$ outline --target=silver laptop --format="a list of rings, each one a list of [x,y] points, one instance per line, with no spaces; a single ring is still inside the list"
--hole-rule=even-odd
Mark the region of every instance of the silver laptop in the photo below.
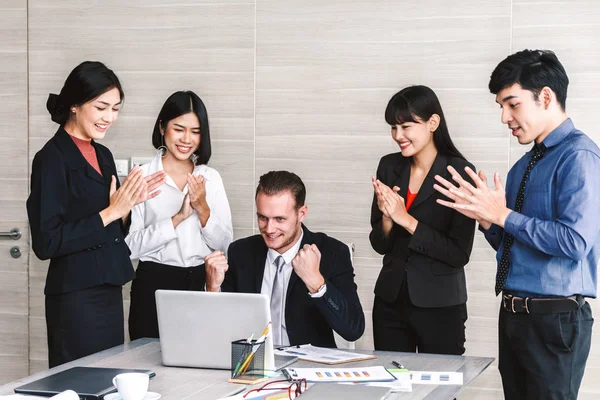
[[[189,291],[156,290],[156,299],[159,330],[163,364],[167,366],[231,369],[231,342],[252,336],[258,340],[270,319],[270,305],[268,296],[261,294],[233,293],[220,293]],[[275,361],[273,350],[272,336],[269,336],[265,344],[265,370],[275,370],[291,363],[293,359]]]

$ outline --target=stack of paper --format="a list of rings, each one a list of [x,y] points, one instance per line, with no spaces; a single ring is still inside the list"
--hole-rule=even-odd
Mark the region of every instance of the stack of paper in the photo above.
[[[299,360],[328,364],[337,364],[377,358],[375,355],[367,355],[358,353],[354,353],[335,349],[318,347],[308,344],[306,345],[300,345],[281,348],[276,349],[275,354],[280,355],[288,355],[298,356]]]

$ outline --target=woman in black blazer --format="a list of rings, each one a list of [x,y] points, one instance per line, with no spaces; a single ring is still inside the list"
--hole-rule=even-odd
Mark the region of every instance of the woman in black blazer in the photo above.
[[[133,205],[159,193],[148,194],[163,182],[162,174],[144,178],[139,168],[134,169],[120,187],[111,151],[94,141],[104,137],[106,131],[116,119],[123,100],[123,93],[119,80],[113,72],[100,62],[83,62],[70,73],[59,95],[50,94],[47,104],[52,120],[60,125],[58,131],[34,157],[31,178],[31,192],[27,202],[27,208],[34,252],[42,260],[51,259],[45,289],[45,300],[49,358],[51,367],[124,343],[124,324],[121,286],[133,278],[134,273],[125,241],[126,221]]]
[[[475,227],[474,221],[453,210],[437,204],[435,200],[442,196],[433,188],[436,174],[451,180],[446,166],[451,165],[458,171],[464,171],[465,166],[473,167],[461,154],[452,143],[438,98],[430,88],[423,86],[412,86],[399,91],[389,102],[384,116],[390,125],[393,138],[402,151],[384,156],[380,161],[376,175],[372,181],[375,192],[372,205],[370,241],[374,250],[383,255],[383,266],[376,283],[373,313],[374,345],[377,350],[447,354],[464,354],[467,294],[464,267],[468,262],[472,247]]]

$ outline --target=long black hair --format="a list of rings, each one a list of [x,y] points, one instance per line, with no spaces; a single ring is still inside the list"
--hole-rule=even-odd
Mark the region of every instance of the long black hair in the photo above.
[[[124,93],[119,80],[113,71],[100,62],[96,61],[85,61],[73,69],[65,81],[59,95],[50,93],[46,105],[52,120],[62,126],[64,126],[71,116],[70,110],[72,106],[80,106],[96,98],[106,92],[114,88],[118,89],[121,101],[124,101]]]
[[[192,91],[177,91],[168,97],[161,109],[158,115],[153,131],[152,140],[153,146],[157,149],[164,144],[161,129],[165,131],[169,121],[188,113],[194,113],[198,118],[200,125],[200,145],[193,154],[197,156],[194,161],[195,165],[207,164],[211,156],[211,146],[209,122],[206,108],[201,98]]]
[[[434,113],[440,117],[439,125],[433,135],[434,144],[438,152],[448,156],[460,158],[464,160],[465,158],[454,145],[450,137],[446,122],[441,105],[434,91],[427,86],[419,85],[404,88],[393,96],[390,100],[385,111],[385,121],[392,126],[399,125],[406,122],[411,122],[418,123],[416,116],[422,121],[428,121]]]

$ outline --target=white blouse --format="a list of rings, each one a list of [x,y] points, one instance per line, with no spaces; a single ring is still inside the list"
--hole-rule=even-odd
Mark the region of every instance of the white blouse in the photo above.
[[[233,237],[231,212],[222,179],[216,170],[205,165],[199,165],[194,168],[193,175],[202,175],[206,180],[206,200],[211,212],[205,227],[201,226],[200,220],[196,211],[174,229],[171,218],[180,210],[188,188],[187,183],[182,192],[167,174],[165,183],[160,187],[161,193],[154,198],[139,204],[132,209],[130,231],[125,240],[131,251],[131,258],[174,266],[183,267],[197,266],[204,263],[204,257],[215,250],[227,251]],[[158,154],[151,162],[141,167],[145,176],[163,170],[162,159]]]

